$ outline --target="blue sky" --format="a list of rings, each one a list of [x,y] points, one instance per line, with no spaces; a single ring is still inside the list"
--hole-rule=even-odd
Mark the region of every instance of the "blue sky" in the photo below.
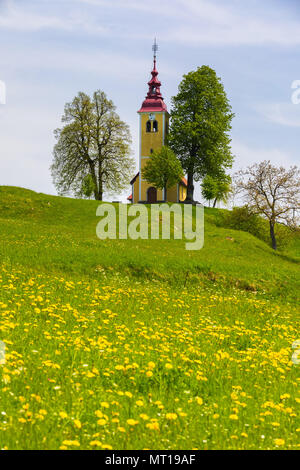
[[[120,115],[130,126],[133,139],[132,151],[137,161],[138,143],[138,110],[146,93],[152,62],[151,46],[155,35],[159,42],[158,65],[163,95],[170,108],[170,97],[175,94],[182,75],[204,64],[213,67],[221,78],[235,113],[232,132],[232,148],[236,157],[234,169],[238,169],[254,162],[268,159],[277,164],[299,164],[300,105],[291,103],[292,82],[300,78],[300,6],[297,0],[176,0],[17,0],[0,0],[0,80],[6,84],[6,104],[0,104],[0,185],[12,185],[25,187],[41,192],[56,194],[49,170],[54,142],[53,131],[59,125],[65,102],[69,101],[80,91],[91,93],[97,89],[103,89],[114,102]]]

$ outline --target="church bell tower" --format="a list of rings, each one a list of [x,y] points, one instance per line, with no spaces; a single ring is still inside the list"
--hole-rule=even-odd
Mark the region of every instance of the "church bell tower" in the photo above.
[[[142,178],[142,171],[147,161],[153,152],[160,149],[165,143],[169,122],[169,115],[160,90],[161,84],[158,78],[158,72],[156,68],[156,55],[158,48],[156,39],[152,48],[154,53],[153,62],[153,69],[151,73],[152,77],[148,83],[149,89],[146,98],[138,112],[140,121],[139,132],[140,145],[139,150],[139,177],[138,202],[147,202],[151,203],[155,202],[164,201],[164,196],[163,191],[153,187]]]
[[[130,182],[132,189],[132,193],[127,199],[132,203],[149,203],[149,204],[166,202],[183,202],[186,197],[187,180],[184,178],[172,187],[167,189],[167,201],[165,201],[165,197],[164,190],[158,189],[153,186],[143,179],[143,169],[154,151],[160,150],[162,146],[166,144],[166,137],[168,133],[169,123],[169,115],[166,104],[165,104],[160,90],[161,84],[158,78],[158,72],[156,68],[156,54],[158,49],[156,39],[152,48],[154,53],[153,62],[152,76],[148,84],[149,89],[146,97],[139,111],[139,171]]]

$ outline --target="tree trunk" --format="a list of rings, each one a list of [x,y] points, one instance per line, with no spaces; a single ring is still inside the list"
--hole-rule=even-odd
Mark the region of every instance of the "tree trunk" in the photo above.
[[[96,188],[94,192],[95,196],[95,199],[101,201],[103,200],[103,184],[102,180],[101,165],[99,161],[98,176],[98,181],[94,170],[93,175],[93,181],[95,177],[95,186]]]
[[[100,192],[98,189],[97,179],[95,171],[95,168],[92,162],[93,161],[89,161],[90,173],[91,176],[93,181],[94,187],[94,192],[93,190],[95,200],[99,200],[102,201],[102,193],[100,196]]]
[[[272,221],[270,221],[270,234],[272,242],[272,248],[275,250],[277,250],[277,244],[275,234],[275,223]]]
[[[103,197],[103,193],[96,190],[95,192],[94,190],[94,196],[95,200],[102,201]]]
[[[164,189],[164,202],[167,202],[167,186],[165,186]]]
[[[213,204],[213,208],[215,208],[216,207],[217,199],[216,197]]]
[[[194,195],[193,172],[188,172],[187,187],[187,196],[185,201],[186,203],[190,203],[194,202]]]

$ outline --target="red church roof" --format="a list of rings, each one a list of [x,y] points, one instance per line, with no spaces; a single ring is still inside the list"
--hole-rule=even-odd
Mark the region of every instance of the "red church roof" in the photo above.
[[[157,78],[158,74],[156,67],[156,55],[154,55],[154,62],[153,69],[151,73],[152,77],[150,81],[148,82],[149,90],[140,110],[138,111],[139,113],[146,112],[159,112],[163,111],[167,112],[167,107],[163,100],[163,98],[160,91],[161,83]],[[156,45],[155,43],[155,47],[157,47]]]

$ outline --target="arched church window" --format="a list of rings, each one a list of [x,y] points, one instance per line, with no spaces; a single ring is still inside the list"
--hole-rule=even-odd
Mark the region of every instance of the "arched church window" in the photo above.
[[[153,132],[158,132],[158,122],[155,120],[153,123]]]
[[[151,122],[149,119],[146,124],[146,132],[151,132]]]
[[[154,95],[156,92],[156,87],[153,87],[152,92]]]

